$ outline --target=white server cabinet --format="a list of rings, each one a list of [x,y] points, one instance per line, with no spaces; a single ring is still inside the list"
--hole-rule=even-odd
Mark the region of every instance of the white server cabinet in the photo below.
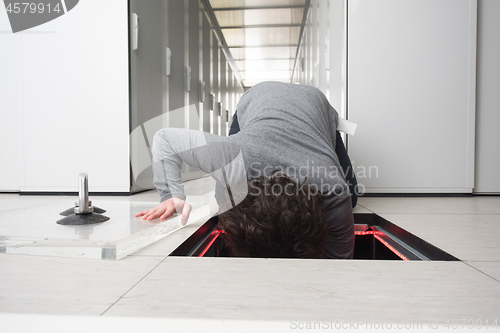
[[[2,159],[0,181],[0,190],[11,190],[25,192],[59,192],[76,191],[78,187],[77,177],[80,172],[88,173],[90,180],[90,190],[97,192],[128,192],[130,188],[129,131],[129,93],[128,22],[127,1],[109,1],[87,0],[80,2],[68,12],[53,20],[28,30],[12,34],[5,8],[0,8],[0,30],[7,32],[0,34],[0,41],[3,45],[0,54],[0,88],[1,92],[0,105],[2,120],[7,119],[8,125],[2,121],[2,128],[9,127],[0,133]]]
[[[349,140],[349,153],[357,174],[359,183],[370,193],[471,193],[474,186],[474,152],[477,0],[357,0],[348,2],[348,49],[347,105],[348,119],[359,124],[357,134]]]
[[[477,76],[476,143],[475,176],[474,193],[500,193],[500,152],[498,145],[500,141],[500,132],[498,128],[500,121],[500,40],[499,36],[500,28],[500,1],[494,0],[479,0],[478,5],[478,51]]]

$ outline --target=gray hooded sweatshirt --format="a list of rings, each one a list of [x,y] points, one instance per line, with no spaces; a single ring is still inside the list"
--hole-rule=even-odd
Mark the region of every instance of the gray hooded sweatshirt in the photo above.
[[[323,210],[329,227],[325,249],[326,258],[352,258],[354,245],[354,225],[349,190],[342,173],[342,169],[335,152],[338,115],[320,90],[311,86],[299,85],[276,82],[264,82],[253,87],[242,96],[237,107],[237,112],[240,131],[228,137],[223,137],[198,131],[168,128],[159,131],[155,136],[153,147],[153,168],[155,176],[154,182],[163,201],[171,197],[185,199],[180,172],[182,161],[199,168],[213,177],[223,190],[218,192],[219,202],[225,202],[227,206],[221,210],[231,209],[231,205],[241,202],[247,194],[247,179],[263,176],[267,179],[274,170],[278,170],[295,179],[302,180],[306,177],[311,190],[317,189],[323,196]]]

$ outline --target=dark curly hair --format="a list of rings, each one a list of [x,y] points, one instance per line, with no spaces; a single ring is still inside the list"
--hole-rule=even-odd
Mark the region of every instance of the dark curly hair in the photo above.
[[[296,183],[288,176],[274,171],[269,180],[261,177],[248,181],[248,194],[244,200],[235,207],[219,215],[219,225],[223,232],[221,236],[231,256],[240,257],[286,258],[323,258],[327,226],[322,211],[322,195],[316,191],[311,191],[306,181]]]

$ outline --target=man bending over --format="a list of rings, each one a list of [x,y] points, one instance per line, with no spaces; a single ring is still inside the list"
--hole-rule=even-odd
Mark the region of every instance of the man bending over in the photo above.
[[[242,96],[237,106],[237,114],[229,137],[222,137],[198,131],[168,128],[159,131],[155,136],[153,146],[154,183],[161,197],[161,203],[152,209],[136,214],[146,220],[165,219],[177,212],[182,214],[181,223],[186,224],[191,207],[185,200],[180,172],[183,161],[210,174],[217,182],[216,194],[219,205],[219,223],[224,232],[222,236],[231,254],[235,256],[252,257],[321,258],[352,258],[354,245],[354,233],[352,207],[356,203],[354,189],[349,190],[345,175],[345,171],[350,171],[349,179],[353,179],[351,166],[340,138],[337,131],[338,115],[321,91],[313,87],[275,82],[264,82],[253,87]]]

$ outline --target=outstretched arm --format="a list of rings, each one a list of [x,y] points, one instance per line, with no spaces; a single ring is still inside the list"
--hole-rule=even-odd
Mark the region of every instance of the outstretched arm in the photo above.
[[[240,187],[243,179],[246,187],[246,177],[244,165],[239,147],[233,143],[227,138],[198,131],[172,128],[159,130],[155,135],[152,149],[153,157],[154,184],[161,196],[161,204],[149,210],[136,214],[137,217],[150,220],[158,218],[165,219],[176,213],[182,213],[181,223],[185,224],[192,206],[185,202],[185,196],[181,176],[181,167],[183,161],[192,166],[196,166],[206,173],[211,175],[215,180],[226,188]]]

